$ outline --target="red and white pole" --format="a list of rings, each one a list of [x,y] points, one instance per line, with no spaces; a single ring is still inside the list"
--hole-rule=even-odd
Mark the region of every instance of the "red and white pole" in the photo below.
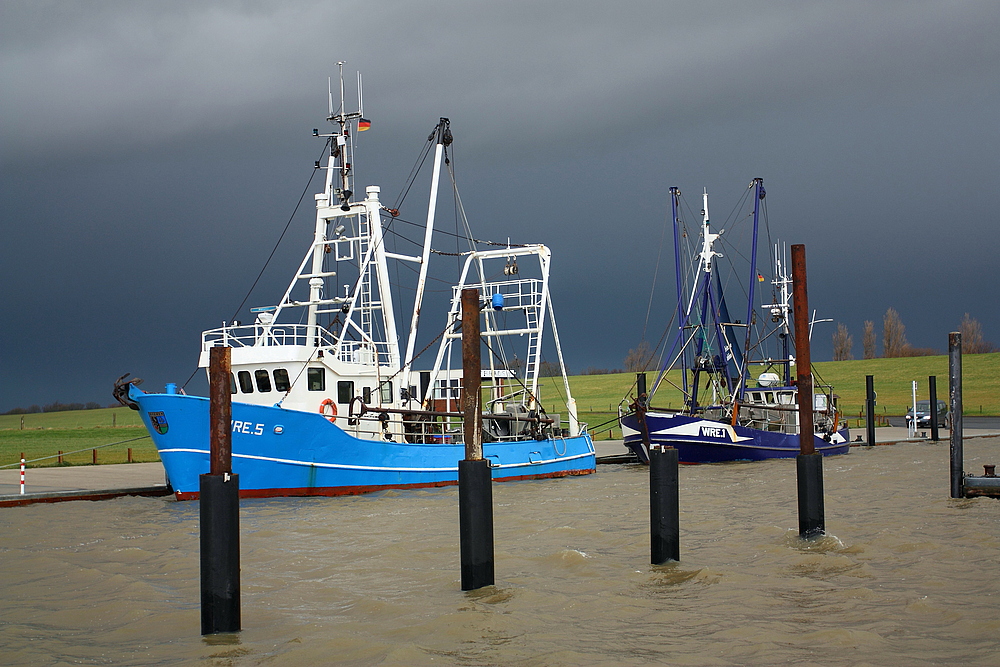
[[[25,494],[25,464],[26,462],[24,458],[20,458],[20,494],[23,495]]]

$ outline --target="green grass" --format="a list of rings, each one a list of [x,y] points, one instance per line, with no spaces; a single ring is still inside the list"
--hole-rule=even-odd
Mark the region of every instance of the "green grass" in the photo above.
[[[29,460],[81,449],[86,451],[65,457],[66,464],[80,465],[92,463],[92,448],[146,436],[137,412],[123,407],[105,409],[19,415],[0,415],[0,466],[18,462],[21,451]],[[878,399],[878,415],[902,416],[911,402],[911,381],[918,380],[918,398],[927,398],[927,376],[936,375],[939,399],[948,400],[948,357],[940,356],[816,363],[816,373],[822,381],[833,385],[845,417],[854,418],[863,410],[865,395],[865,375],[873,375]],[[634,396],[635,373],[571,376],[570,383],[582,421],[588,423],[597,438],[621,438],[620,429],[616,423],[618,405],[628,395]],[[963,356],[963,403],[965,415],[1000,415],[1000,353]],[[126,461],[128,447],[133,448],[133,461],[159,461],[155,447],[148,438],[98,449],[98,463],[121,463]],[[546,411],[566,416],[562,378],[541,378],[541,393]],[[654,398],[654,407],[672,408],[681,405],[681,393],[665,382]],[[33,465],[58,465],[54,457]],[[672,372],[668,378],[679,383],[679,372]],[[651,386],[657,374],[651,372],[647,375]]]
[[[76,465],[93,464],[93,448],[98,448],[98,464],[127,462],[128,449],[132,447],[132,457],[134,462],[152,462],[160,460],[156,450],[136,411],[121,408],[29,414],[24,416],[24,429],[20,428],[22,415],[0,415],[0,466],[18,463],[22,452],[27,460],[56,456],[58,452],[84,451],[64,456],[64,465]],[[57,458],[48,458],[30,465],[36,467],[59,465]]]
[[[918,380],[918,399],[928,398],[928,376],[937,375],[937,394],[939,399],[949,401],[947,355],[938,356],[825,362],[815,363],[816,373],[821,382],[833,385],[842,411],[848,418],[856,417],[864,408],[866,375],[873,375],[879,415],[903,416],[911,402],[911,381]],[[570,377],[570,386],[576,400],[581,420],[588,423],[598,438],[620,437],[620,430],[613,424],[599,428],[595,427],[616,417],[618,403],[630,392],[634,396],[635,373],[577,376]],[[1000,415],[1000,353],[963,355],[963,415]],[[546,410],[566,417],[564,390],[561,378],[541,378],[541,393]],[[654,407],[678,407],[681,403],[681,393],[664,382],[653,399]],[[650,388],[657,375],[654,371],[647,374]],[[668,378],[679,384],[679,372],[672,372]]]

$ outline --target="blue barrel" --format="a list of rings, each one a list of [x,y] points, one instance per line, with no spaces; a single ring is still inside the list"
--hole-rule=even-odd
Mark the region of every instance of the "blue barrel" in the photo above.
[[[500,293],[495,293],[492,297],[492,306],[495,310],[499,310],[503,309],[504,305],[504,295]]]

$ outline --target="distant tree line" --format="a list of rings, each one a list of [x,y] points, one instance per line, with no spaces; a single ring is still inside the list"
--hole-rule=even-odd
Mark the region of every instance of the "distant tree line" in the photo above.
[[[882,357],[887,358],[926,356],[938,354],[933,348],[914,348],[907,340],[905,333],[905,326],[896,310],[890,307],[883,318],[882,347]],[[966,312],[958,328],[962,337],[962,353],[967,354],[977,354],[998,351],[997,346],[984,339],[981,324]],[[833,335],[833,361],[839,361],[853,359],[853,338],[844,324],[838,323],[836,331]],[[877,341],[874,322],[865,320],[862,341],[863,359],[877,358]]]
[[[42,406],[32,405],[28,408],[16,407],[2,414],[10,415],[23,414],[46,413],[64,411],[72,411],[98,409],[106,407],[97,402],[77,403],[72,403],[66,404],[57,402]],[[107,407],[118,407],[116,403]]]

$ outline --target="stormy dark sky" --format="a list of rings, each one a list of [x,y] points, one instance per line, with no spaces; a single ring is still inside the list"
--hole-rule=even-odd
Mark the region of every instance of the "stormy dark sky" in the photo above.
[[[552,292],[569,367],[617,367],[640,339],[671,185],[680,186],[690,202],[707,186],[715,211],[728,210],[755,176],[765,178],[772,235],[807,247],[811,306],[833,321],[815,328],[813,359],[829,359],[835,322],[849,326],[860,358],[863,321],[880,322],[888,306],[899,310],[910,344],[942,350],[966,311],[981,322],[987,339],[1000,342],[996,271],[998,244],[995,192],[1000,169],[999,5],[993,0],[808,1],[502,2],[455,1],[99,2],[5,0],[0,6],[0,180],[2,320],[0,331],[0,410],[55,401],[109,403],[112,380],[127,371],[146,379],[148,389],[186,380],[196,365],[199,333],[231,317],[263,265],[298,198],[322,147],[310,134],[326,114],[326,84],[341,59],[365,77],[365,110],[374,127],[359,139],[358,180],[397,193],[437,117],[450,117],[463,201],[479,237],[545,242],[554,252]],[[309,198],[255,293],[254,304],[273,302],[295,268],[312,228]],[[666,288],[655,301],[666,314],[675,306]],[[667,317],[649,323],[657,336]]]

